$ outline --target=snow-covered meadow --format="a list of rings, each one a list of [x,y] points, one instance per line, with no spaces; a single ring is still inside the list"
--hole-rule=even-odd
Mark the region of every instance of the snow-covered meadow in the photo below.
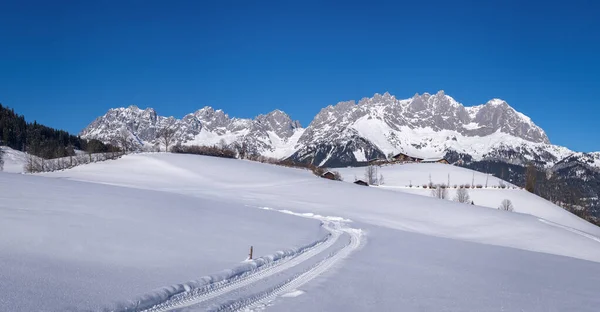
[[[453,201],[456,197],[457,187],[466,185],[470,188],[467,189],[468,195],[475,205],[496,209],[500,206],[503,200],[507,199],[511,201],[515,212],[533,215],[547,220],[585,231],[597,233],[598,227],[594,226],[548,201],[530,193],[511,183],[487,174],[451,165],[433,163],[409,163],[381,166],[377,168],[377,173],[383,176],[384,183],[375,188],[431,197],[433,192],[427,187],[431,181],[435,186],[441,184],[448,185],[448,200]],[[338,170],[346,182],[353,182],[355,178],[364,179],[365,167],[343,168]]]
[[[1,285],[0,311],[56,311],[94,309],[148,294],[151,298],[159,287],[182,283],[240,265],[250,244],[255,246],[256,257],[303,245],[331,236],[325,242],[280,265],[242,280],[219,291],[168,301],[162,307],[183,307],[192,311],[217,310],[227,304],[284,311],[318,310],[489,311],[521,310],[528,311],[594,311],[600,302],[593,294],[600,282],[600,229],[543,200],[519,190],[502,190],[513,200],[517,212],[513,213],[479,206],[491,194],[472,195],[476,206],[397,191],[406,183],[404,173],[383,172],[388,187],[366,187],[318,178],[308,171],[240,160],[174,154],[138,154],[63,171],[34,175],[0,174],[0,258],[3,263],[0,273],[8,282]],[[471,183],[473,171],[442,165],[428,165],[434,182],[446,183],[447,170],[454,170],[450,178]],[[364,168],[341,169],[348,183],[363,172]],[[418,183],[428,183],[429,175],[415,171],[408,179]],[[358,242],[353,231],[362,233]],[[272,277],[260,279],[261,273]]]

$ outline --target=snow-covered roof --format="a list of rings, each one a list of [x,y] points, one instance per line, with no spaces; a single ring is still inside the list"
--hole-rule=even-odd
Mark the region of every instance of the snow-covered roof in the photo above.
[[[399,155],[405,155],[412,158],[423,159],[424,159],[424,157],[415,155],[408,153],[402,152],[398,152],[400,153],[395,153],[393,157],[395,157]]]
[[[426,158],[421,161],[423,162],[437,162],[442,160],[446,160],[442,157],[429,157],[431,158]]]

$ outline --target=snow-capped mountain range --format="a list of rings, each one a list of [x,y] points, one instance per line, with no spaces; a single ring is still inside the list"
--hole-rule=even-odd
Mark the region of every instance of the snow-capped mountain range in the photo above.
[[[83,138],[94,138],[109,143],[119,142],[120,138],[127,137],[139,147],[148,147],[158,144],[157,133],[160,128],[170,127],[176,130],[175,142],[186,145],[208,145],[221,144],[243,146],[251,153],[278,158],[289,158],[322,166],[346,166],[401,152],[422,157],[445,157],[453,161],[460,159],[473,160],[494,159],[516,164],[534,161],[543,166],[550,167],[575,153],[568,148],[552,145],[544,130],[534,124],[530,118],[512,108],[503,100],[493,99],[482,105],[466,107],[441,91],[434,94],[415,94],[412,98],[399,100],[388,93],[376,94],[370,98],[364,98],[357,103],[350,101],[328,106],[319,112],[308,127],[304,128],[279,109],[252,119],[231,118],[221,110],[205,107],[180,119],[159,116],[151,107],[143,110],[135,106],[112,109],[94,121],[81,132]],[[600,168],[598,153],[583,154],[579,153],[579,157],[595,167]]]

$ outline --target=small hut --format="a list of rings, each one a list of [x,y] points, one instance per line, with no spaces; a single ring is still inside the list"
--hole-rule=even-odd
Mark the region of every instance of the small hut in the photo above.
[[[362,180],[357,180],[353,183],[355,184],[364,186],[368,186],[370,185],[366,182]]]
[[[333,172],[329,171],[328,171],[324,173],[321,177],[326,179],[335,180],[335,174]]]
[[[398,153],[392,157],[393,160],[399,162],[420,162],[424,159],[416,156],[413,156],[403,153]]]

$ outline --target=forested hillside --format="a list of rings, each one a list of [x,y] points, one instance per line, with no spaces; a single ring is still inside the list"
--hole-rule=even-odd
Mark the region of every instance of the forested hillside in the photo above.
[[[0,137],[1,145],[5,145],[16,150],[24,151],[37,156],[48,159],[74,155],[76,150],[86,151],[92,153],[114,151],[116,147],[101,142],[97,140],[86,140],[76,136],[72,135],[65,131],[56,129],[39,124],[36,121],[32,122],[27,122],[24,116],[17,114],[13,109],[0,105]]]

